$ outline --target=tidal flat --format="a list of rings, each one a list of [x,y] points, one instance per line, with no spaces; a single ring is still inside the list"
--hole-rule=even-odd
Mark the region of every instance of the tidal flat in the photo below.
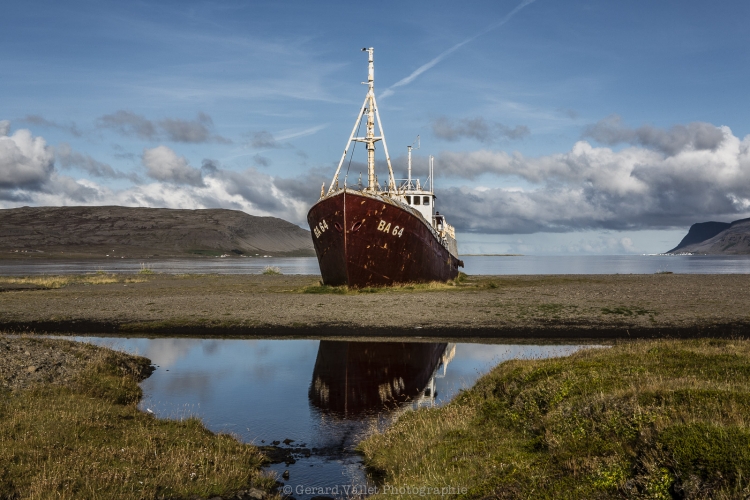
[[[100,274],[52,276],[0,277],[0,329],[13,332],[234,336],[274,338],[319,338],[384,337],[508,339],[580,339],[726,337],[746,335],[750,328],[750,281],[747,275],[711,275],[683,274],[621,275],[463,276],[453,282],[360,289],[323,286],[316,275],[186,275],[156,274],[148,272],[139,274]]]

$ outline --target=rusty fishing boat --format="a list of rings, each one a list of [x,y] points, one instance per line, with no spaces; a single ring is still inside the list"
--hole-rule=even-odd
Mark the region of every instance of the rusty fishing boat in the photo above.
[[[435,208],[434,179],[434,158],[429,156],[429,176],[424,184],[411,176],[411,155],[412,145],[408,147],[407,179],[395,179],[374,92],[373,48],[363,48],[369,54],[368,91],[328,190],[323,183],[319,201],[312,206],[307,216],[324,284],[334,286],[347,285],[353,287],[381,286],[402,283],[445,281],[456,278],[463,263],[458,257],[455,230]],[[342,187],[339,182],[339,176],[351,144],[364,143],[367,151],[367,185],[348,186],[346,175]],[[376,142],[382,142],[388,170],[388,183],[381,187],[375,172],[375,146]],[[363,118],[366,118],[365,137],[356,137]],[[375,135],[376,119],[380,136]]]
[[[455,355],[456,345],[451,343],[405,342],[356,342],[321,340],[308,393],[310,402],[323,413],[344,418],[353,418],[380,413],[384,410],[416,409],[422,406],[433,406],[436,402],[436,379],[445,377],[446,369]]]

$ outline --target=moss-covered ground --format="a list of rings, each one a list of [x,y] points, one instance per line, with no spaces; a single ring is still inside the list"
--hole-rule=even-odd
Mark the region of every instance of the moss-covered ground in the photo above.
[[[260,473],[263,456],[255,447],[240,443],[233,436],[209,432],[198,419],[160,420],[136,408],[142,393],[137,383],[147,372],[148,360],[89,346],[97,352],[83,370],[71,375],[64,383],[44,382],[19,390],[0,389],[0,498],[53,498],[58,499],[103,498],[134,499],[212,497],[254,487],[268,491],[274,487],[275,480]],[[64,348],[65,341],[57,341],[55,348]]]
[[[504,362],[445,407],[406,413],[387,431],[373,436],[360,444],[367,466],[383,486],[400,487],[466,488],[465,498],[747,498],[750,493],[750,340],[699,340],[632,341],[605,348],[584,350],[566,358]]]

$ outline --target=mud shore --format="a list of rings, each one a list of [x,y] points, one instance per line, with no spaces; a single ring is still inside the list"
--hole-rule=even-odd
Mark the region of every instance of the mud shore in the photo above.
[[[217,336],[346,338],[353,337],[383,337],[509,339],[581,339],[750,336],[750,275],[566,275],[544,276],[471,276],[456,285],[353,291],[321,287],[317,276],[255,275],[109,275],[109,283],[93,284],[80,279],[49,285],[39,281],[0,277],[0,330],[11,332]]]

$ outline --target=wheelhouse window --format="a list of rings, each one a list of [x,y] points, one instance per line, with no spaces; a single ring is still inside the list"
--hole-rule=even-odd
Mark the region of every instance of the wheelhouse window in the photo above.
[[[423,200],[423,205],[430,205],[430,198],[428,196],[424,196],[422,202]]]
[[[406,203],[411,205],[411,196],[405,196]]]
[[[414,199],[414,205],[420,205],[420,198],[419,196],[415,196]]]

